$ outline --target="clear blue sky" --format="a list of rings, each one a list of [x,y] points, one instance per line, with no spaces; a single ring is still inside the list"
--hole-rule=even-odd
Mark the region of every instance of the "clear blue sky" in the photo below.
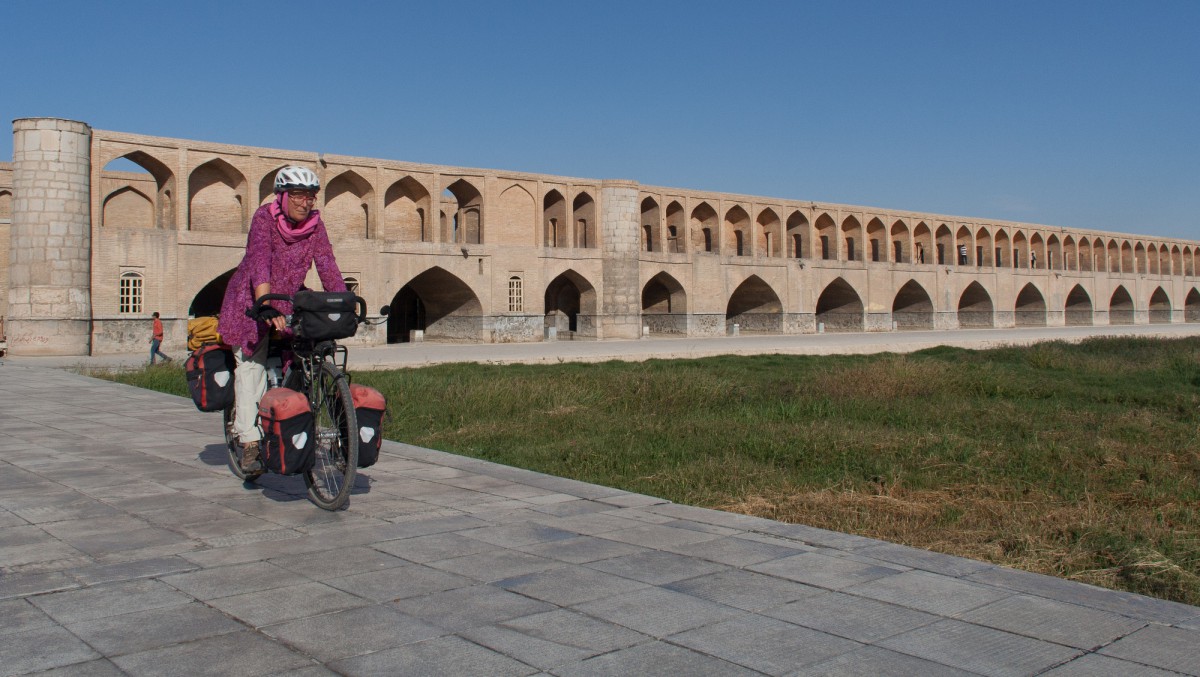
[[[852,2],[519,2],[68,2],[9,0],[2,9],[6,64],[0,86],[0,110],[7,118],[46,116],[78,119],[101,129],[269,147],[595,178],[627,178],[650,184],[1200,239],[1200,2],[906,1]],[[11,159],[11,134],[0,135],[0,158]]]

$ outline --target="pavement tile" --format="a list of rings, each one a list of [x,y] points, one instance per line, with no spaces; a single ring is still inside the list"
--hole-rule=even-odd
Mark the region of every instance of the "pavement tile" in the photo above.
[[[172,574],[193,571],[199,567],[178,556],[169,556],[114,564],[100,565],[71,570],[69,573],[84,584],[89,585],[142,578],[157,578]]]
[[[125,674],[108,659],[97,659],[36,673],[38,677],[121,677]]]
[[[457,532],[448,532],[376,543],[371,546],[377,550],[397,556],[411,562],[424,563],[495,550],[498,547],[478,539],[466,537]]]
[[[483,582],[494,581],[562,566],[563,563],[550,559],[511,550],[501,550],[481,553],[427,563],[432,567],[457,574],[470,577]]]
[[[551,605],[524,597],[493,586],[480,584],[471,587],[455,589],[414,598],[398,600],[392,604],[403,613],[451,631],[460,631],[554,609]]]
[[[608,677],[616,675],[677,675],[691,677],[736,677],[762,674],[726,661],[681,647],[660,642],[652,642],[616,651],[555,668],[553,674],[559,677]]]
[[[1200,675],[1200,631],[1176,628],[1159,625],[1150,625],[1118,640],[1099,651],[1104,655],[1191,675]]]
[[[458,637],[448,636],[389,649],[366,655],[332,662],[330,667],[340,673],[353,676],[365,676],[376,675],[390,677],[401,674],[408,675],[488,675],[492,677],[522,676],[537,674],[537,669],[491,650]]]
[[[859,677],[867,675],[874,677],[972,677],[978,674],[873,646],[866,646],[851,652],[845,653],[821,663],[805,667],[794,674],[806,677]]]
[[[74,634],[105,655],[111,657],[243,630],[244,626],[215,610],[202,604],[193,602],[181,606],[143,611],[86,621],[68,623],[64,626]]]
[[[1154,668],[1143,664],[1121,660],[1097,654],[1086,654],[1040,674],[1045,677],[1179,677],[1180,673]]]
[[[262,632],[289,645],[325,663],[338,659],[375,652],[445,635],[447,631],[405,615],[391,605],[373,605],[317,616],[265,627]]]
[[[0,637],[12,634],[55,625],[55,621],[39,609],[23,599],[0,600],[0,618],[5,619],[0,625]]]
[[[511,648],[510,642],[518,639],[513,636],[486,632],[498,629],[514,632],[525,638],[549,643],[561,647],[568,647],[585,651],[591,656],[631,646],[648,641],[649,637],[635,631],[568,609],[555,609],[511,619],[494,625],[463,631],[460,635],[473,639],[483,636],[490,638],[480,643],[531,664],[538,664],[527,660],[521,655],[489,642],[503,642],[506,647]]]
[[[512,548],[540,543],[558,541],[579,536],[577,533],[555,528],[527,522],[498,527],[488,527],[458,532],[462,535],[501,547]]]
[[[540,543],[518,548],[522,552],[573,564],[580,564],[647,551],[644,547],[609,540],[591,536],[578,536],[572,538],[545,543]]]
[[[1009,591],[967,582],[939,574],[922,571],[907,571],[898,574],[843,588],[845,592],[945,616],[953,616],[1012,595]]]
[[[564,567],[515,577],[498,581],[493,584],[501,588],[560,606],[568,606],[609,596],[620,594],[647,587],[645,583],[637,582],[630,579],[580,567]]]
[[[30,601],[60,623],[78,622],[158,608],[180,606],[191,601],[190,597],[161,582],[154,580],[137,580],[104,584],[77,590],[72,590],[31,597]]]
[[[667,552],[649,550],[628,555],[587,563],[586,567],[650,584],[661,585],[684,579],[700,576],[729,569],[725,565]]]
[[[36,672],[101,658],[100,654],[62,627],[55,625],[4,635],[0,645],[0,667],[6,675],[16,675]]]
[[[885,638],[927,625],[939,620],[938,616],[886,603],[838,592],[823,592],[819,594],[763,611],[768,616],[864,643],[873,643]]]
[[[861,554],[882,561],[949,576],[959,577],[996,568],[993,564],[958,557],[893,543],[880,543],[855,551]]]
[[[1147,623],[1112,613],[1028,595],[1015,595],[966,612],[958,616],[962,620],[1080,649],[1096,649],[1143,628]]]
[[[286,556],[269,560],[269,564],[279,566],[312,579],[322,581],[351,575],[385,570],[407,565],[405,560],[362,545],[331,551]]]
[[[576,610],[657,638],[661,638],[691,629],[737,616],[747,612],[696,597],[656,587],[651,587],[576,605]]]
[[[698,597],[747,611],[759,611],[809,597],[824,594],[823,590],[802,584],[748,571],[736,570],[727,570],[674,582],[661,586],[667,589]]]
[[[735,618],[671,636],[668,641],[723,660],[771,675],[782,675],[863,646],[856,642],[775,619],[754,615],[744,615]]]
[[[255,628],[300,618],[344,610],[366,605],[366,600],[318,582],[307,582],[269,590],[264,590],[210,600],[209,604]]]
[[[902,569],[877,566],[813,552],[808,552],[797,555],[748,566],[749,570],[780,577],[814,586],[836,590],[846,588],[856,584],[899,574]]]
[[[246,593],[257,592],[306,583],[308,579],[300,574],[267,562],[256,562],[224,567],[208,568],[187,573],[162,577],[163,582],[197,599],[204,601]]]
[[[419,565],[406,566],[330,579],[323,581],[328,585],[374,602],[383,602],[421,596],[453,589],[476,585],[477,581],[473,579]]]
[[[1082,653],[1077,650],[1001,631],[951,620],[942,620],[878,642],[878,646],[939,663],[989,676],[1002,677],[1010,676],[1014,677],[1035,674],[1065,662]]]
[[[311,659],[257,633],[249,631],[241,631],[116,657],[111,659],[121,670],[131,675],[210,675],[214,677],[249,677],[276,673],[292,669],[309,667],[314,664]]]
[[[737,567],[741,567],[796,555],[807,550],[804,546],[791,547],[782,545],[751,540],[737,536],[663,548],[676,553]]]

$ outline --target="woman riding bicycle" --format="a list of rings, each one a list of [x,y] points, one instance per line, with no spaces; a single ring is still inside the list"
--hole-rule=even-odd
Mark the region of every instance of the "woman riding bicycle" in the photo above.
[[[236,361],[234,431],[242,447],[240,466],[244,472],[256,472],[262,468],[258,459],[261,432],[256,424],[257,404],[267,390],[266,361],[270,332],[286,330],[284,316],[292,310],[289,302],[272,300],[256,320],[246,314],[265,293],[294,295],[302,286],[308,270],[314,263],[325,291],[347,291],[334,257],[325,226],[318,210],[313,209],[321,183],[314,172],[303,166],[289,166],[278,170],[274,184],[275,200],[259,208],[252,218],[244,257],[230,280],[222,303],[218,329],[224,341],[233,347]]]

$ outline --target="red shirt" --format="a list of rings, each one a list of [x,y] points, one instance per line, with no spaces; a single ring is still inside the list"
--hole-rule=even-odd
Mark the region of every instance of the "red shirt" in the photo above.
[[[153,318],[153,339],[161,341],[163,340],[164,332],[163,326],[159,318],[155,317],[157,318]]]

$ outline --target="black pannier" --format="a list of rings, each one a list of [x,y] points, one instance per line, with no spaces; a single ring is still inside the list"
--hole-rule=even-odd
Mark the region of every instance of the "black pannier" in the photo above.
[[[303,289],[293,296],[293,312],[298,321],[296,332],[300,338],[315,341],[333,340],[351,337],[356,333],[358,324],[356,312],[356,295],[352,292],[318,292]]]
[[[280,387],[268,390],[260,401],[258,408],[259,420],[264,434],[260,450],[265,468],[270,472],[286,475],[294,475],[311,469],[315,460],[315,421],[307,397],[303,394],[289,388]]]
[[[226,346],[217,344],[208,344],[193,352],[185,361],[185,371],[190,393],[195,404],[200,411],[210,412],[223,410],[234,402],[234,370],[236,365],[232,350]]]
[[[351,384],[350,389],[358,427],[359,441],[358,468],[368,468],[377,461],[382,441],[382,421],[386,408],[385,398],[378,390],[358,384]]]

